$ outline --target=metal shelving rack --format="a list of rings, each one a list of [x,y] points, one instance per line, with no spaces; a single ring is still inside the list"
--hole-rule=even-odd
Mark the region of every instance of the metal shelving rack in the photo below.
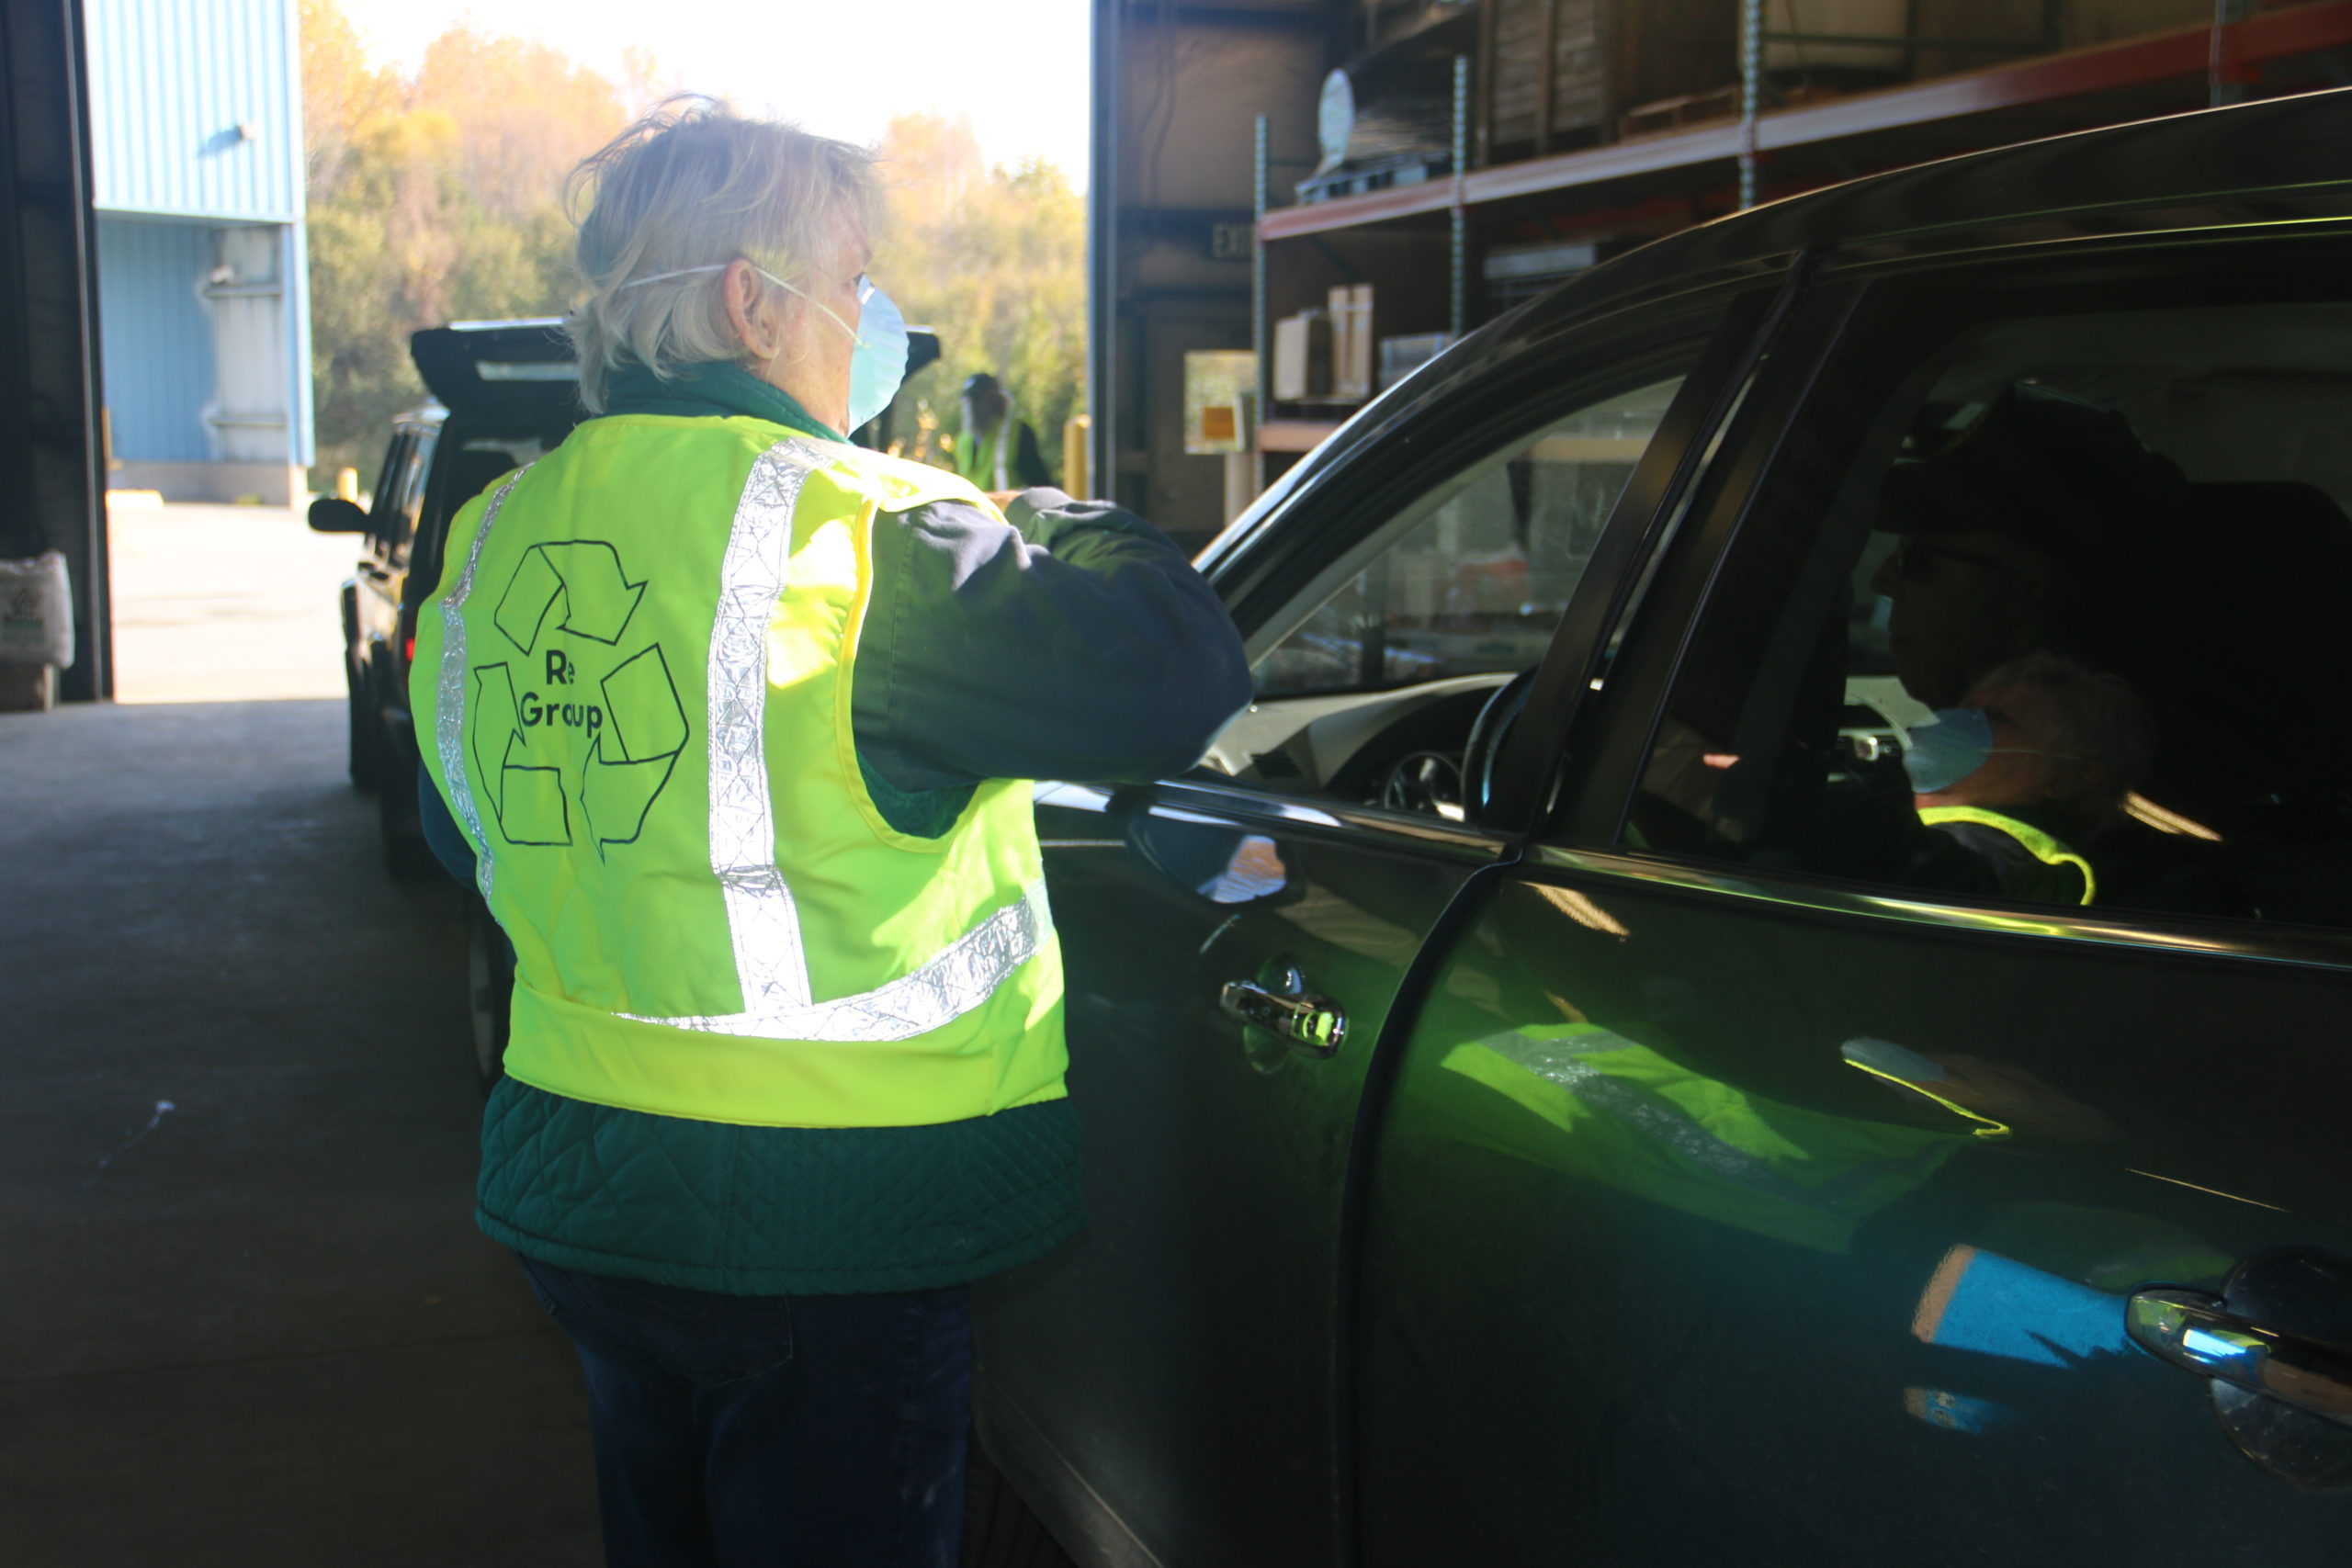
[[[1470,166],[1475,85],[1468,56],[1455,57],[1452,167],[1447,177],[1276,209],[1269,202],[1262,134],[1258,169],[1252,325],[1261,367],[1258,450],[1277,459],[1307,450],[1337,425],[1331,419],[1287,417],[1265,398],[1270,308],[1295,257],[1356,237],[1407,232],[1442,220],[1446,321],[1457,334],[1472,323],[1470,270],[1482,227],[1490,232],[1513,218],[1538,220],[1561,237],[1641,238],[1846,177],[2034,137],[2233,100],[2253,91],[2299,91],[2352,81],[2331,51],[2352,48],[2352,0],[2322,0],[2256,10],[2254,0],[2217,0],[2211,23],[2058,51],[2062,0],[2045,0],[2041,40],[1958,40],[1921,35],[1867,39],[1768,30],[1764,0],[1740,0],[1738,114],[1703,123],[1476,168]],[[1908,65],[1923,52],[1963,43],[1968,51],[2024,56],[2001,64],[1777,108],[1769,106],[1764,52],[1772,43],[1854,44],[1900,48]]]

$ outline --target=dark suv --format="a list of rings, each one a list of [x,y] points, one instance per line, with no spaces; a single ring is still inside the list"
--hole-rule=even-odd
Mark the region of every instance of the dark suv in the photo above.
[[[2341,722],[2352,681],[2352,94],[2336,92],[2103,130],[1860,180],[1657,241],[1498,321],[1396,385],[1283,480],[1201,558],[1248,642],[1258,694],[1192,773],[1141,784],[1043,786],[1036,822],[1067,964],[1070,1096],[1084,1124],[1089,1234],[1056,1256],[977,1289],[978,1423],[994,1461],[1080,1562],[1217,1568],[2223,1563],[2321,1568],[2352,1557],[2352,730]]]
[[[415,784],[419,759],[408,706],[407,680],[418,607],[439,578],[442,543],[454,513],[499,476],[552,448],[582,417],[571,348],[558,321],[460,323],[413,333],[411,353],[434,400],[397,418],[369,509],[330,496],[312,503],[308,519],[313,531],[361,535],[366,551],[341,592],[349,711],[349,771],[354,785],[377,795],[387,864],[396,875],[423,874],[435,867],[417,820]]]

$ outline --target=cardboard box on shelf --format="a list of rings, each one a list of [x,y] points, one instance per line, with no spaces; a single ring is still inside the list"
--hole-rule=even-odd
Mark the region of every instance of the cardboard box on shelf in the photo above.
[[[1272,394],[1278,402],[1325,400],[1330,395],[1332,369],[1332,322],[1324,310],[1311,308],[1274,322]]]
[[[1335,401],[1360,402],[1369,400],[1374,389],[1374,287],[1368,283],[1335,286],[1329,292],[1329,306],[1332,327],[1332,366],[1330,397]]]

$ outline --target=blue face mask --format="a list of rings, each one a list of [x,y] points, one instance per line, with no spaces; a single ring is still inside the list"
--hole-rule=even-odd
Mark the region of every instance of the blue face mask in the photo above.
[[[767,280],[808,302],[851,336],[854,343],[847,411],[847,431],[853,433],[876,418],[889,406],[903,379],[908,355],[908,335],[901,312],[888,296],[862,274],[857,278],[862,330],[853,328],[837,313],[798,288],[753,264],[753,269]],[[620,286],[624,289],[672,277],[726,271],[725,264],[673,270],[641,276]]]
[[[1955,785],[1980,769],[1995,750],[1992,722],[1982,709],[1947,708],[1935,711],[1930,720],[1910,729],[1902,762],[1916,794],[1936,795]]]
[[[801,289],[757,267],[763,276],[816,307],[851,336],[854,342],[846,429],[853,434],[888,409],[903,379],[908,355],[908,337],[901,312],[887,294],[861,273],[856,283],[861,309],[860,329],[854,329],[835,312]]]
[[[908,333],[900,310],[886,293],[869,281],[862,281],[861,321],[853,355],[848,410],[849,429],[854,432],[888,410],[903,380],[909,352]]]

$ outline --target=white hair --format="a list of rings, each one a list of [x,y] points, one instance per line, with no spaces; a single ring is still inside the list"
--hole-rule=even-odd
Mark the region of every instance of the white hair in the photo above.
[[[2101,763],[2102,776],[2089,795],[2097,805],[2110,806],[2138,785],[2153,761],[2156,737],[2147,705],[2136,688],[2119,675],[2092,671],[2079,663],[2040,650],[2004,664],[1973,682],[1975,690],[1991,690],[2018,683],[2038,687],[2050,694],[2055,732],[2050,739],[2056,754]]]
[[[689,96],[669,99],[576,167],[567,185],[567,206],[578,225],[577,261],[590,292],[566,323],[577,351],[582,401],[591,413],[602,412],[611,373],[634,362],[667,378],[692,363],[740,359],[745,351],[728,318],[718,284],[725,267],[738,257],[796,285],[836,252],[843,220],[862,228],[872,220],[876,187],[869,152],[778,122],[741,118],[721,101]]]

